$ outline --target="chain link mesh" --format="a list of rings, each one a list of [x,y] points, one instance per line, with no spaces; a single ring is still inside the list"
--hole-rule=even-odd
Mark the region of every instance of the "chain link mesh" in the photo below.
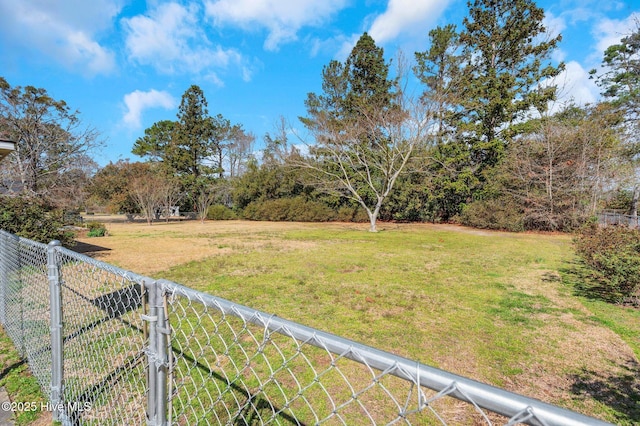
[[[218,298],[166,281],[155,281],[59,247],[47,246],[0,231],[0,320],[47,395],[60,399],[64,408],[59,416],[63,424],[162,425],[252,425],[457,424],[605,425],[601,421],[455,375]],[[55,365],[56,351],[62,352],[62,372]],[[52,383],[61,376],[62,389]],[[61,324],[51,324],[51,317],[61,319]],[[49,308],[60,304],[60,312]]]
[[[0,317],[7,333],[14,343],[17,350],[26,359],[33,373],[43,389],[49,388],[51,376],[51,356],[49,310],[49,288],[47,274],[47,246],[4,232],[0,232],[0,251],[2,258],[0,273],[0,278],[5,283],[2,287],[3,293],[3,299],[0,303]]]
[[[141,281],[130,274],[97,262],[89,262],[86,258],[68,250],[60,249],[58,253],[62,283],[61,287],[64,323],[63,341],[64,355],[64,403],[72,400],[75,404],[66,404],[67,415],[74,425],[79,420],[88,424],[144,424],[146,416],[146,345],[145,324],[143,320],[143,298]]]
[[[174,283],[163,281],[166,307],[172,330],[168,351],[170,418],[173,424],[188,425],[259,425],[266,424],[291,425],[324,424],[328,425],[431,424],[509,425],[518,424],[567,424],[568,416],[556,423],[546,421],[556,414],[543,411],[556,408],[424,365],[218,298],[200,293]],[[502,398],[507,400],[507,407],[491,403]],[[582,419],[572,424],[584,424]]]

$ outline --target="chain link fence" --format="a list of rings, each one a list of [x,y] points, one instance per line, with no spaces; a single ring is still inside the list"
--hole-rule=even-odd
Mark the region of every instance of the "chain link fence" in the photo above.
[[[111,266],[53,244],[43,245],[0,231],[0,321],[36,376],[62,424],[129,425],[262,425],[458,424],[603,425],[607,423],[487,385],[280,318],[164,280],[157,281]]]
[[[74,252],[53,246],[60,281],[59,285],[62,317],[61,342],[62,340],[61,401],[66,410],[63,414],[71,424],[85,423],[92,424],[144,424],[146,420],[147,361],[146,356],[147,338],[143,318],[144,312],[142,288],[144,278],[92,260]]]
[[[598,222],[603,226],[615,225],[622,226],[627,226],[633,228],[640,229],[640,217],[636,215],[637,216],[623,214],[619,212],[615,211],[603,211],[598,214]]]
[[[23,358],[26,358],[31,369],[43,389],[48,388],[51,381],[51,347],[49,313],[49,293],[47,263],[47,246],[3,232],[0,236],[0,319],[8,335]]]

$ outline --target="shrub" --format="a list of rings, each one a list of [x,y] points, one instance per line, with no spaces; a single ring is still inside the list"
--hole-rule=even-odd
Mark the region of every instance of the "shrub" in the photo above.
[[[8,232],[43,243],[48,243],[53,240],[59,240],[64,246],[72,246],[75,234],[71,231],[64,228],[64,224],[62,211],[55,208],[46,201],[39,198],[31,197],[16,197],[0,196],[0,228]]]
[[[105,226],[103,223],[95,221],[91,221],[86,224],[86,226],[89,232],[88,232],[87,236],[90,237],[102,237],[108,234]]]
[[[346,222],[365,223],[369,222],[369,218],[365,210],[359,206],[355,207],[347,206],[343,206],[338,209],[336,216],[336,221]]]
[[[255,201],[246,206],[242,214],[243,218],[251,220],[286,221],[317,222],[321,222],[335,220],[336,214],[330,207],[320,202],[307,200],[302,197],[295,197],[293,198],[284,198],[261,201]]]
[[[591,224],[580,231],[574,240],[576,251],[590,271],[592,279],[597,285],[587,290],[609,301],[620,302],[637,295],[640,289],[640,231],[621,226],[600,227],[596,224]]]
[[[217,204],[210,207],[207,212],[207,219],[212,220],[233,220],[238,218],[234,211],[227,207],[221,204]]]
[[[102,229],[98,228],[96,229],[90,230],[87,235],[89,237],[102,237],[106,235],[106,229]]]
[[[517,232],[524,230],[523,215],[520,207],[512,200],[506,197],[475,201],[464,207],[460,217],[461,223],[465,225],[480,228],[502,230]]]

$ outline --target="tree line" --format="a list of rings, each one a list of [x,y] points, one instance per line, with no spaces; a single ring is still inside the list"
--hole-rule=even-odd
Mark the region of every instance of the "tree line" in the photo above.
[[[472,0],[461,25],[447,24],[428,32],[428,48],[408,58],[400,54],[389,60],[368,33],[362,35],[345,61],[331,60],[322,70],[322,91],[306,95],[306,115],[299,119],[304,135],[282,118],[264,138],[264,149],[256,156],[254,135],[219,115],[210,115],[205,95],[196,84],[185,91],[175,120],[163,120],[153,124],[133,145],[132,152],[144,159],[140,162],[120,161],[98,169],[88,153],[100,143],[96,130],[80,127],[79,116],[62,101],[51,99],[44,89],[13,87],[0,78],[0,133],[18,142],[18,151],[0,166],[0,178],[3,191],[35,195],[66,209],[97,208],[144,217],[150,223],[159,216],[167,217],[173,205],[195,213],[201,218],[243,218],[259,220],[347,220],[368,222],[374,232],[378,220],[456,222],[480,227],[514,230],[534,229],[567,231],[577,228],[605,206],[616,207],[636,215],[640,191],[639,154],[640,26],[604,52],[603,71],[591,73],[602,90],[602,101],[584,106],[559,99],[560,88],[553,81],[565,68],[550,59],[562,36],[551,37],[543,24],[544,11],[532,1]]]

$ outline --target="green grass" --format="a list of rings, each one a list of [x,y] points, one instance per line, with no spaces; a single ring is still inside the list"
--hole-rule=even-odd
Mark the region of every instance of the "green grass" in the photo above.
[[[518,383],[525,388],[533,372],[529,366],[539,364],[550,376],[577,377],[581,374],[581,361],[564,362],[565,340],[583,324],[599,324],[616,332],[637,351],[640,326],[636,311],[628,311],[616,306],[594,304],[575,297],[562,281],[558,272],[574,257],[568,236],[501,234],[478,235],[471,233],[397,228],[374,234],[353,230],[341,230],[312,227],[308,229],[254,234],[253,239],[270,243],[254,247],[249,244],[233,246],[233,250],[202,261],[179,266],[158,275],[211,294],[441,368],[499,386],[509,386]],[[550,402],[621,423],[632,422],[636,412],[609,403],[573,395]],[[585,315],[580,303],[592,312]],[[637,398],[638,394],[633,388],[630,397]],[[216,235],[206,235],[214,241]]]
[[[15,425],[26,425],[36,420],[40,417],[41,413],[40,407],[46,400],[35,377],[30,373],[26,364],[14,347],[12,342],[0,326],[0,386],[4,387],[10,397],[12,402],[24,404],[30,407],[34,406],[38,409],[31,411],[21,411],[15,412]]]
[[[414,345],[386,345],[388,339],[409,338],[413,341],[433,340],[434,336],[455,336],[458,341],[485,346],[495,343],[495,333],[489,333],[479,342],[476,338],[479,330],[500,328],[506,332],[516,330],[518,335],[535,325],[536,313],[552,311],[548,301],[533,288],[527,293],[515,291],[513,282],[523,270],[556,268],[561,263],[566,244],[527,245],[527,237],[510,236],[499,241],[493,238],[447,232],[423,233],[388,231],[373,235],[357,231],[327,232],[315,229],[308,232],[287,232],[269,238],[293,242],[292,248],[283,248],[278,244],[256,250],[247,249],[178,267],[160,275],[219,296],[347,337],[373,344],[381,343],[402,355],[434,362],[436,353],[445,349],[434,348],[429,355]],[[295,249],[295,243],[302,243],[303,248]]]
[[[591,283],[584,280],[589,280],[590,274],[581,263],[574,261],[567,265],[563,269],[563,280],[565,284],[574,290],[573,292],[591,312],[589,319],[610,329],[620,336],[633,350],[637,358],[640,358],[640,310],[613,304],[598,298],[595,292],[590,294],[587,289]]]

